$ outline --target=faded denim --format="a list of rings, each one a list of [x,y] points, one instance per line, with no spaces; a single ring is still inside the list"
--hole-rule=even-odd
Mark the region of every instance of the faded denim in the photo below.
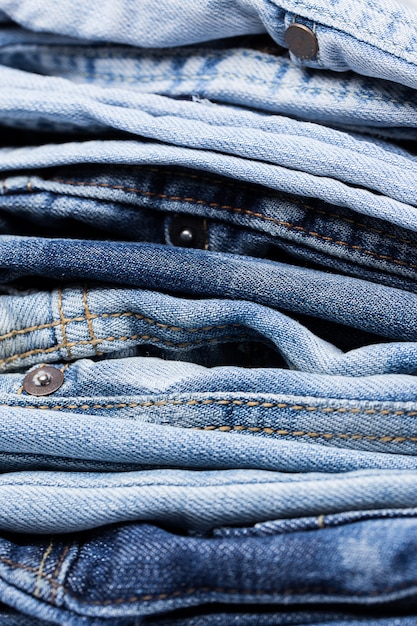
[[[269,626],[309,624],[407,626],[416,623],[415,520],[417,503],[416,356],[417,185],[416,128],[417,12],[386,0],[366,5],[358,0],[282,0],[197,0],[193,3],[90,3],[0,0],[0,114],[1,120],[0,273],[0,625],[141,626]],[[302,62],[285,50],[285,29],[296,22],[308,26],[318,39],[318,55]],[[47,364],[63,373],[63,384],[49,395],[34,396],[24,378]]]

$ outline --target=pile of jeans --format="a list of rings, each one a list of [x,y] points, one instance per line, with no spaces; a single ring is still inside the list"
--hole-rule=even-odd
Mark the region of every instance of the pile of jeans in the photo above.
[[[73,626],[416,626],[417,612],[417,5],[408,7],[393,0],[125,0],[0,0],[0,626],[68,625]]]

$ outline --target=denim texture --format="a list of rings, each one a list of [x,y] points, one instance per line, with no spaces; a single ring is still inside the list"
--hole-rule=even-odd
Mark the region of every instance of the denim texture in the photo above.
[[[343,78],[329,71],[316,72],[303,69],[294,64],[280,47],[267,37],[248,37],[205,47],[148,50],[129,47],[102,45],[17,29],[0,29],[0,61],[2,65],[32,73],[69,79],[73,83],[89,83],[107,88],[124,89],[155,94],[243,106],[329,124],[393,137],[416,138],[416,114],[417,102],[415,90],[390,82],[361,77],[352,72],[343,74]],[[171,61],[175,55],[175,66]]]
[[[174,611],[189,607],[190,620],[184,619],[185,624],[222,623],[216,617],[216,604],[227,606],[230,612],[223,617],[226,624],[249,623],[251,604],[265,605],[255,622],[262,624],[376,623],[397,624],[388,614],[402,611],[415,598],[415,510],[386,510],[358,515],[355,521],[340,515],[299,520],[298,527],[290,528],[282,521],[271,522],[266,534],[260,523],[244,537],[244,529],[237,529],[236,535],[224,536],[222,528],[204,537],[187,537],[149,524],[130,524],[74,536],[39,538],[31,542],[15,535],[2,537],[0,598],[11,597],[13,606],[32,610],[33,616],[47,618],[54,623],[83,624],[148,624],[171,623],[156,615],[171,612],[172,623],[177,624]],[[376,613],[385,610],[385,620],[373,620],[365,615],[372,606]],[[196,608],[209,604],[213,605],[205,619],[196,615]],[[268,615],[274,603],[284,603],[282,612]],[[299,608],[305,601],[314,607],[300,615]],[[338,602],[344,603],[332,614],[329,609]],[[412,624],[405,618],[397,623]],[[116,571],[112,566],[113,561],[119,563]],[[322,557],[324,552],[330,555],[326,561]],[[247,604],[249,616],[242,609]],[[317,605],[323,606],[318,614]],[[356,617],[352,606],[356,604]]]
[[[415,88],[417,84],[416,76],[417,48],[416,30],[417,20],[416,11],[390,0],[380,0],[375,5],[351,0],[316,0],[312,3],[305,0],[196,0],[192,5],[179,3],[175,0],[167,0],[162,20],[160,7],[151,0],[147,0],[137,7],[128,2],[120,3],[116,9],[111,1],[90,3],[76,12],[69,0],[60,3],[59,10],[51,0],[2,0],[0,7],[8,17],[30,30],[52,32],[90,40],[124,43],[141,47],[170,47],[235,36],[268,32],[278,44],[285,45],[284,33],[287,26],[295,22],[306,23],[313,28],[318,40],[319,55],[306,65],[338,71],[352,70],[358,73],[398,82]]]
[[[376,217],[358,216],[357,212],[310,198],[268,191],[263,187],[177,168],[92,166],[83,168],[75,167],[49,170],[47,174],[36,172],[29,176],[4,176],[1,186],[0,215],[3,220],[2,231],[6,234],[68,237],[72,231],[74,237],[79,237],[82,223],[84,238],[135,240],[178,245],[172,235],[178,222],[196,228],[201,235],[197,244],[190,245],[208,250],[281,260],[314,264],[414,292],[417,263],[415,224],[407,223],[408,228],[393,225],[391,218],[383,220]]]
[[[410,626],[416,624],[417,406],[416,396],[417,200],[417,11],[390,0],[232,0],[98,3],[40,0],[0,0],[0,571],[0,626],[234,626],[327,625]],[[316,56],[301,60],[286,50],[285,29],[297,23],[310,29],[318,44]],[[59,387],[42,396],[29,382],[38,371],[63,376]]]

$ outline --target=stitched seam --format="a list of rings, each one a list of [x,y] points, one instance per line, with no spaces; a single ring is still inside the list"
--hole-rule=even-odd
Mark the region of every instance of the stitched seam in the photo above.
[[[159,194],[121,185],[113,185],[109,183],[86,183],[78,181],[71,181],[59,179],[50,179],[55,182],[72,185],[104,187],[138,193],[145,196],[154,197],[176,202],[183,202],[206,206],[214,208],[236,212],[258,218],[262,220],[271,222],[284,227],[290,230],[295,230],[318,239],[351,249],[372,257],[385,261],[390,261],[398,265],[413,269],[417,269],[417,264],[411,263],[397,259],[389,255],[382,255],[359,246],[327,236],[320,234],[315,231],[311,231],[304,227],[296,225],[290,222],[278,220],[274,218],[246,209],[198,199],[189,197],[172,196],[168,194]]]
[[[358,434],[334,433],[321,433],[305,431],[294,431],[264,427],[248,427],[240,425],[236,425],[232,426],[228,425],[214,426],[202,427],[190,427],[194,430],[201,430],[208,431],[219,430],[223,432],[238,431],[260,432],[273,435],[315,438],[333,439],[338,438],[346,440],[359,440],[376,441],[384,443],[389,443],[417,442],[417,437],[385,436],[378,436]]]
[[[94,333],[91,314],[88,306],[87,293],[87,285],[84,286],[83,293],[83,298],[84,310],[90,337],[92,343],[97,356],[101,356],[103,354],[97,349],[96,337]]]
[[[350,218],[345,217],[337,213],[318,209],[302,201],[293,198],[289,200],[284,197],[284,201],[290,202],[298,207],[307,209],[322,215],[332,217],[350,224],[364,229],[368,232],[376,233],[400,243],[416,246],[417,242],[409,239],[404,239],[395,235],[388,233],[382,229],[376,228]],[[241,190],[259,194],[257,188],[253,185],[245,184],[240,181],[229,182],[229,181],[187,172],[177,172],[173,170],[149,167],[145,168],[137,167],[142,171],[149,171],[160,175],[164,172],[171,176],[186,178],[213,183],[228,187],[234,190]],[[276,196],[270,196],[273,200]]]
[[[13,568],[17,568],[39,575],[39,568],[26,565],[19,563],[4,557],[0,555],[0,561],[5,563]],[[57,583],[52,580],[49,576],[43,573],[39,577],[46,579],[52,585]]]
[[[369,225],[341,215],[337,213],[321,210],[306,203],[295,199],[288,200],[284,199],[299,207],[307,209],[322,215],[336,218],[338,220],[364,229],[368,232],[376,233],[394,241],[415,246],[417,242],[409,239],[405,239]],[[212,183],[228,187],[234,190],[241,190],[256,193],[257,189],[252,185],[236,181],[232,182],[202,175],[185,172],[179,172],[167,169],[155,168],[149,167],[145,168],[137,167],[142,171],[156,173],[160,175],[164,172],[169,175],[179,177]],[[66,184],[72,184],[72,182],[59,179],[43,179]],[[101,185],[98,183],[80,183],[80,185],[90,186]],[[122,187],[125,190],[130,188]],[[141,194],[141,189],[137,191]]]
[[[35,582],[34,597],[39,597],[40,591],[40,585],[45,564],[52,550],[54,542],[52,538],[43,555],[42,559],[40,563],[39,568]]]
[[[191,328],[172,326],[162,323],[138,313],[133,312],[129,312],[112,313],[90,314],[90,320],[103,318],[106,319],[111,318],[132,317],[163,329],[178,332],[188,332],[192,333],[203,332],[231,327],[239,328],[243,325],[237,323],[206,326],[205,327]],[[54,322],[37,325],[21,329],[14,330],[0,336],[0,341],[19,335],[30,333],[38,330],[42,330],[52,328],[61,325],[63,321],[59,320]],[[83,316],[79,316],[72,318],[64,318],[65,327],[70,323],[77,322],[85,322],[87,318]]]
[[[61,555],[51,579],[50,578],[51,586],[51,596],[50,600],[52,605],[55,605],[55,602],[57,590],[58,587],[64,587],[57,580],[61,570],[66,557],[70,549],[70,545],[68,543],[65,547]]]
[[[334,407],[324,406],[320,407],[308,405],[295,405],[287,403],[279,403],[233,399],[225,399],[207,398],[202,400],[191,399],[187,400],[167,400],[109,404],[73,404],[65,406],[61,405],[21,405],[2,403],[0,407],[7,407],[50,410],[68,410],[81,409],[85,410],[96,409],[118,409],[144,407],[173,406],[186,406],[213,405],[257,407],[271,409],[286,409],[290,410],[326,413],[366,414],[367,415],[404,416],[417,417],[417,410],[413,411],[381,409],[363,409],[360,407]]]
[[[332,217],[347,223],[364,229],[368,232],[375,233],[403,244],[416,245],[417,241],[402,238],[388,233],[382,229],[376,228],[350,218],[345,217],[337,213],[318,209],[306,203],[296,199],[289,200],[284,197],[284,201],[290,202],[298,207],[307,209],[327,217]],[[146,168],[137,168],[145,172],[149,171],[161,175],[164,171],[167,175],[202,181],[229,187],[234,190],[248,191],[253,193],[257,193],[257,188],[252,185],[243,183],[239,181],[230,182],[225,180],[215,178],[186,172],[177,172],[169,169],[153,168],[150,167]],[[275,195],[270,197],[274,199]]]
[[[57,304],[60,317],[61,326],[62,334],[62,343],[59,347],[65,347],[67,351],[68,356],[69,360],[73,358],[71,352],[70,347],[68,344],[66,332],[66,323],[64,314],[63,309],[63,304],[62,302],[63,298],[63,294],[61,289],[59,289],[58,294],[58,299]],[[8,358],[3,360],[0,360],[0,362],[8,362]],[[39,349],[38,349],[36,353],[39,353]],[[10,356],[9,358],[13,360]]]
[[[137,334],[129,336],[125,336],[117,337],[111,336],[99,339],[91,340],[83,340],[58,344],[49,348],[39,348],[30,350],[22,353],[16,354],[0,360],[0,364],[5,364],[21,358],[26,358],[33,355],[51,353],[58,351],[65,347],[69,351],[71,347],[86,345],[93,347],[107,341],[111,342],[124,341],[131,341],[140,340],[159,343],[169,347],[184,348],[205,343],[211,344],[212,343],[224,342],[229,340],[244,339],[248,338],[249,333],[241,334],[231,335],[206,339],[206,338],[185,342],[176,342],[164,340],[159,337],[148,335],[141,335]],[[72,354],[69,358],[73,359],[75,358]]]

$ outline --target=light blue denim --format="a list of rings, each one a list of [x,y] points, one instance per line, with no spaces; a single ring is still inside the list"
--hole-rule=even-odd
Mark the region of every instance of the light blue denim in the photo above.
[[[29,126],[32,117],[35,129],[40,120],[63,127],[123,131],[170,145],[160,147],[161,157],[165,148],[177,146],[179,161],[191,149],[202,156],[206,155],[220,165],[223,158],[236,160],[249,159],[251,168],[261,173],[263,163],[273,164],[285,172],[285,191],[305,195],[302,188],[320,177],[323,194],[327,186],[332,195],[322,198],[347,207],[350,197],[353,209],[362,210],[353,198],[363,196],[369,204],[381,202],[380,216],[384,218],[383,209],[388,203],[402,213],[402,204],[416,205],[417,158],[382,141],[368,140],[328,128],[279,116],[267,116],[255,112],[235,109],[225,106],[175,100],[162,96],[112,88],[107,89],[93,85],[77,85],[60,78],[31,75],[3,67],[4,81],[16,87],[0,94],[0,109],[4,123]],[[2,169],[9,167],[14,155],[3,151]],[[348,195],[343,203],[338,197],[342,188]],[[353,189],[347,185],[362,186],[365,190]],[[366,213],[375,215],[370,207]],[[309,195],[317,197],[317,190]],[[112,163],[118,161],[115,153]],[[374,191],[385,197],[375,196]],[[210,169],[208,161],[204,169]]]
[[[285,46],[285,30],[292,22],[306,23],[317,35],[319,54],[305,65],[339,71],[353,70],[357,73],[395,81],[416,88],[417,44],[417,12],[391,0],[377,0],[371,4],[355,0],[334,0],[330,3],[325,0],[236,0],[195,0],[192,4],[168,0],[162,6],[151,0],[145,0],[137,6],[125,0],[116,6],[111,0],[74,5],[70,0],[60,1],[59,8],[50,0],[2,0],[0,6],[6,15],[30,30],[58,33],[89,40],[125,43],[141,47],[170,47],[235,36],[268,32],[278,44]]]
[[[400,339],[400,341],[375,343],[345,352],[314,334],[305,326],[275,309],[273,305],[298,310],[294,303],[298,289],[288,290],[288,299],[279,304],[279,286],[277,280],[275,296],[269,307],[258,303],[267,299],[267,285],[259,282],[258,291],[251,293],[251,282],[240,283],[240,298],[207,299],[180,298],[149,290],[84,286],[18,295],[3,295],[0,302],[0,371],[18,370],[40,362],[53,362],[114,354],[130,348],[132,356],[139,346],[156,346],[176,360],[200,362],[200,347],[206,350],[222,344],[235,344],[235,349],[252,341],[264,344],[282,357],[284,367],[316,375],[359,377],[392,374],[417,374],[417,356],[416,329],[409,326],[417,294],[408,294],[408,301],[401,302],[402,291],[374,285],[362,310],[350,304],[348,291],[368,284],[352,278],[346,285],[346,308],[351,306],[345,317],[342,333],[349,329],[349,321],[357,328],[374,331],[377,336]],[[377,324],[377,316],[382,316],[383,309],[377,303],[384,296],[396,305],[398,318],[388,315]],[[413,379],[408,376],[395,376],[396,399],[400,399],[403,379],[410,386]],[[300,313],[312,313],[314,280],[311,280],[311,302],[299,303]],[[324,308],[315,312],[325,326],[332,318],[331,313]],[[247,258],[230,255],[230,263],[244,263]],[[155,247],[152,262],[156,269],[159,250]],[[42,256],[35,254],[37,269],[41,270]],[[11,255],[9,262],[16,272],[17,259]],[[194,258],[181,250],[184,263]],[[294,267],[292,278],[304,280]],[[221,276],[217,286],[219,293],[225,282]],[[206,254],[207,260],[218,261],[220,255],[213,257]],[[369,325],[367,315],[374,317],[373,326]],[[133,254],[131,263],[132,273],[136,270]],[[253,269],[261,276],[262,265]],[[50,273],[57,269],[50,260]],[[335,281],[331,286],[336,292],[339,286]],[[285,270],[281,289],[285,290]],[[402,316],[402,327],[395,322]],[[324,279],[318,271],[316,279]],[[121,368],[120,385],[124,381]],[[237,288],[237,281],[228,288]],[[357,397],[362,398],[362,387]],[[408,400],[414,400],[412,391]],[[269,392],[276,388],[272,383]],[[100,386],[95,391],[100,396]],[[223,364],[220,355],[218,365]],[[242,381],[246,370],[242,369]],[[167,291],[171,285],[166,281]],[[343,321],[339,313],[339,324]],[[198,257],[205,253],[198,251]]]
[[[273,124],[283,123],[282,134],[275,137],[269,132],[264,135],[255,127],[249,131],[258,150],[268,162],[272,153],[277,161],[281,149],[284,166],[209,150],[209,143],[198,149],[190,126],[190,142],[194,147],[183,147],[159,143],[136,141],[96,140],[29,147],[0,149],[0,169],[6,172],[14,170],[43,168],[77,163],[181,166],[214,173],[306,198],[315,198],[371,216],[415,231],[416,178],[417,162],[410,154],[385,143],[383,147],[372,142],[318,126],[276,117]],[[249,158],[252,152],[251,145],[234,140],[234,148]],[[192,110],[204,116],[208,108],[195,103],[184,103],[197,108]],[[221,136],[223,142],[227,142],[227,129],[218,126],[216,142]],[[300,156],[311,143],[311,160],[307,161]],[[373,189],[380,188],[382,195],[366,188],[352,186],[355,181]],[[230,133],[230,138],[236,133],[244,135],[244,129],[235,127]],[[304,171],[287,168],[291,158],[293,165],[311,171]],[[156,132],[161,133],[160,121],[156,118],[153,123]],[[173,120],[173,126],[181,129],[183,124]],[[364,169],[355,169],[363,162]],[[269,119],[261,115],[258,121]],[[312,137],[317,131],[317,141]],[[370,152],[368,158],[362,151]],[[349,184],[337,178],[349,180]]]
[[[10,28],[0,29],[0,64],[33,73],[65,78],[74,83],[91,83],[107,88],[129,90],[193,99],[202,103],[207,100],[217,104],[224,103],[293,116],[310,121],[322,122],[340,127],[348,127],[385,136],[413,139],[417,138],[417,96],[415,90],[391,82],[362,77],[352,73],[339,74],[329,71],[316,72],[297,66],[265,37],[263,42],[249,37],[237,42],[233,40],[203,47],[149,50],[118,46],[111,46]]]
[[[154,521],[172,528],[202,533],[222,525],[247,525],[282,517],[300,517],[361,510],[412,507],[417,506],[417,478],[415,470],[362,470],[331,474],[325,472],[301,474],[246,469],[206,471],[193,471],[181,469],[161,469],[118,473],[25,471],[11,472],[0,476],[0,531],[46,534],[76,532],[119,522],[140,521]]]
[[[415,316],[416,294],[411,292],[343,275],[272,261],[243,256],[155,244],[111,241],[55,239],[3,236],[0,251],[0,280],[5,283],[28,277],[39,277],[52,280],[59,276],[62,282],[80,281],[96,282],[115,287],[124,286],[144,288],[150,291],[163,291],[201,298],[226,298],[232,300],[249,300],[266,306],[309,316],[368,332],[395,342],[416,342]],[[394,371],[398,355],[411,347],[405,343],[394,347],[392,358],[393,367],[387,369],[384,364],[382,372]],[[370,363],[367,372],[380,373],[381,364]],[[386,350],[383,346],[374,348],[371,344],[368,350]],[[49,342],[46,347],[54,349]]]
[[[417,13],[389,0],[365,4],[359,0],[217,0],[78,3],[43,0],[0,0],[0,118],[5,132],[1,139],[0,260],[0,525],[0,601],[22,613],[18,616],[0,608],[0,622],[25,625],[39,620],[72,626],[267,626],[307,624],[410,626],[415,623],[415,513],[417,505],[416,274],[417,156],[388,139],[416,139]],[[318,40],[318,54],[308,61],[278,54],[287,28],[297,22],[311,28]],[[45,398],[31,395],[24,377],[45,363],[62,371],[64,384]],[[175,219],[200,229],[199,243],[186,249],[176,240]],[[272,36],[268,50],[256,50],[256,34]]]

